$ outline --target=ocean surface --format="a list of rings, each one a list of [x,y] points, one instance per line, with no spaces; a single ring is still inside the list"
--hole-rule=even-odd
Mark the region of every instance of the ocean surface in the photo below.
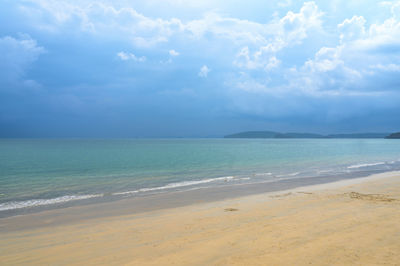
[[[88,200],[98,199],[102,200],[145,196],[150,194],[210,187],[240,185],[252,183],[261,183],[266,184],[283,180],[308,178],[322,176],[350,176],[356,174],[400,170],[400,141],[381,139],[110,139],[100,140],[78,139],[1,139],[0,144],[0,213],[18,210],[34,209],[45,206],[62,206],[67,202],[83,203]]]

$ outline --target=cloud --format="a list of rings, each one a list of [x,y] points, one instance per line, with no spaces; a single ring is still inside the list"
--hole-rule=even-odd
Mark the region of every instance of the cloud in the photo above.
[[[30,19],[33,26],[43,30],[54,32],[72,29],[67,26],[72,26],[81,31],[91,33],[99,34],[127,39],[137,46],[150,48],[169,41],[176,36],[183,36],[187,38],[200,39],[210,35],[221,40],[229,40],[236,45],[253,44],[266,46],[273,42],[273,49],[281,49],[281,42],[299,43],[306,35],[307,30],[320,25],[319,18],[322,14],[318,9],[314,2],[306,2],[297,14],[290,10],[280,21],[274,21],[264,24],[244,19],[223,16],[213,11],[206,12],[203,16],[198,19],[189,20],[185,22],[178,18],[165,19],[146,16],[131,7],[110,4],[110,2],[93,1],[84,1],[80,3],[73,1],[36,0],[27,0],[19,6],[26,17]]]
[[[200,69],[199,74],[198,72],[199,77],[206,78],[207,78],[208,74],[211,70],[212,69],[210,69],[205,65],[203,65]]]
[[[260,69],[270,70],[279,66],[280,60],[277,59],[276,54],[286,48],[301,44],[304,39],[308,36],[308,32],[312,30],[321,30],[321,18],[323,14],[314,2],[305,2],[298,13],[290,11],[283,17],[274,23],[271,23],[273,31],[270,33],[271,37],[266,43],[258,48],[255,52],[251,53],[249,47],[244,47],[236,56],[233,64],[241,68],[254,69]]]
[[[285,0],[283,1],[279,1],[277,5],[282,8],[288,7],[292,5],[292,0]]]
[[[254,54],[253,56],[251,55],[248,47],[243,47],[237,55],[236,58],[233,63],[236,66],[242,68],[246,68],[251,70],[254,69],[259,69],[261,68],[267,71],[271,70],[278,67],[280,65],[281,61],[277,59],[275,55],[271,54],[266,57],[263,53],[259,51]]]
[[[315,2],[305,2],[298,13],[290,11],[284,17],[280,19],[279,23],[282,30],[281,35],[285,36],[286,43],[291,42],[297,43],[302,41],[307,35],[308,30],[321,27],[321,16],[324,14],[319,9]]]
[[[278,25],[283,25],[281,33],[267,45],[256,49],[245,46],[236,54],[234,65],[240,68],[236,74],[229,77],[231,81],[226,83],[227,91],[227,98],[231,99],[233,105],[232,109],[243,114],[268,119],[285,119],[291,117],[309,117],[316,120],[320,123],[326,121],[334,122],[366,116],[375,113],[382,113],[399,109],[395,102],[400,99],[400,80],[399,76],[400,68],[400,23],[397,13],[392,11],[392,15],[381,21],[374,22],[368,26],[366,16],[352,16],[338,23],[336,29],[333,27],[329,35],[319,34],[327,29],[322,29],[321,19],[322,13],[314,3],[310,3],[302,8],[298,13],[288,12],[286,16],[280,19]],[[297,54],[296,46],[306,41],[312,34],[314,38],[323,36],[336,36],[325,45],[317,47],[311,56],[297,65],[292,63],[285,58],[285,52],[289,52],[291,59]],[[306,21],[309,14],[316,27],[307,28],[309,24],[304,25],[299,21]],[[268,65],[270,70],[276,67],[277,71],[268,71],[261,73],[254,70],[265,70]],[[297,52],[303,53],[308,47],[301,46]]]
[[[293,69],[291,72],[291,87],[295,88],[303,93],[316,96],[331,95],[344,95],[349,93],[353,90],[358,90],[362,80],[362,74],[359,69],[351,66],[343,55],[345,52],[345,47],[341,46],[332,48],[330,47],[323,47],[316,53],[314,58],[306,61],[303,66],[298,69]]]
[[[399,2],[393,4],[391,8],[391,10],[392,14],[395,19],[400,20],[400,1],[397,1]]]
[[[39,56],[45,52],[45,49],[42,47],[37,45],[37,42],[28,35],[21,35],[17,38],[6,36],[0,38],[0,83],[10,83],[21,82],[29,85],[35,84],[35,82],[31,80],[25,80],[26,73],[32,64],[37,60]]]
[[[146,57],[144,56],[138,57],[132,53],[120,52],[116,55],[123,61],[125,61],[132,60],[136,62],[144,62],[146,61]]]
[[[305,91],[333,89],[338,85],[346,87],[365,76],[370,76],[373,71],[383,71],[384,66],[394,64],[391,59],[383,56],[372,58],[370,51],[378,53],[386,52],[390,54],[392,50],[400,49],[398,32],[400,27],[396,18],[399,2],[390,4],[392,17],[381,24],[377,23],[367,28],[365,16],[353,16],[339,23],[335,32],[329,35],[337,34],[341,41],[337,46],[327,44],[321,47],[305,47],[301,44],[317,39],[322,39],[326,36],[323,26],[324,13],[315,2],[304,2],[299,9],[289,11],[281,17],[276,16],[269,22],[263,23],[221,15],[215,11],[209,11],[195,19],[182,20],[174,17],[167,19],[145,15],[131,6],[103,1],[81,1],[28,0],[20,5],[28,17],[34,16],[34,25],[64,30],[67,24],[74,30],[77,25],[81,31],[114,38],[120,38],[136,46],[144,47],[156,53],[158,45],[163,52],[168,41],[177,46],[177,50],[173,49],[169,50],[170,57],[178,56],[180,46],[197,45],[215,53],[209,56],[218,55],[225,60],[233,63],[233,67],[243,71],[255,71],[260,70],[266,72],[268,79],[282,84],[286,82],[288,87],[295,86],[296,82],[304,81],[301,87],[313,86]],[[144,63],[146,57],[120,51],[117,56],[122,60],[130,60]],[[368,66],[357,65],[357,61],[367,53]],[[303,51],[295,53],[295,46],[310,50],[310,55],[302,55]],[[299,57],[295,63],[288,61],[287,53],[292,54]],[[373,66],[382,65],[379,69]],[[345,82],[339,79],[345,77]],[[272,79],[269,75],[275,75]],[[295,81],[290,80],[293,76]]]
[[[172,49],[172,50],[169,51],[169,55],[172,56],[179,56],[180,54],[180,53]]]
[[[400,79],[392,75],[389,78],[385,72],[395,72],[399,70],[398,63],[400,59],[400,22],[393,16],[380,23],[371,24],[369,28],[365,28],[366,21],[364,17],[360,16],[354,16],[350,19],[346,19],[337,26],[340,34],[340,44],[334,47],[322,47],[315,55],[314,59],[306,61],[304,65],[297,73],[303,80],[301,87],[313,88],[314,91],[324,91],[329,90],[338,94],[353,93],[357,91],[359,93],[373,93],[395,90],[400,83]]]
[[[318,49],[313,58],[307,59],[302,65],[280,69],[281,75],[273,78],[280,80],[280,84],[274,87],[268,86],[268,90],[285,95],[292,93],[300,94],[311,97],[343,97],[351,95],[382,95],[398,90],[400,83],[400,78],[392,74],[399,71],[400,49],[400,22],[394,14],[381,23],[375,23],[366,28],[366,19],[362,16],[354,16],[338,24],[337,31],[341,41],[335,46],[324,46]],[[271,67],[276,66],[271,59],[274,55],[269,48],[264,60],[258,60],[259,54],[251,54],[248,48],[244,48],[236,57],[242,59],[235,61],[236,65],[243,68],[254,69],[267,66],[267,62],[271,62]],[[253,79],[260,79],[249,76]]]
[[[385,71],[394,72],[400,72],[400,66],[399,64],[395,64],[391,63],[391,64],[384,65],[380,64],[374,65],[371,66],[372,69],[376,69]]]
[[[190,5],[197,3],[202,6],[201,11],[195,9],[185,12],[186,1],[176,0],[183,9],[176,10],[151,9],[146,1],[72,0],[25,0],[15,2],[13,12],[2,12],[11,17],[6,19],[7,30],[3,31],[3,36],[20,30],[34,34],[40,45],[30,37],[3,37],[0,41],[0,82],[34,85],[35,75],[44,83],[51,84],[52,99],[63,99],[70,95],[85,107],[89,101],[94,111],[105,109],[103,104],[94,104],[108,102],[121,106],[120,113],[133,112],[132,101],[143,106],[151,106],[148,121],[161,122],[153,118],[172,105],[186,105],[188,100],[174,96],[191,94],[182,88],[197,92],[190,97],[197,102],[198,111],[189,106],[187,113],[216,108],[234,116],[255,117],[261,121],[291,117],[307,119],[343,119],[389,108],[398,108],[400,81],[399,77],[400,45],[399,2],[391,2],[385,5],[386,12],[370,12],[374,7],[354,9],[349,8],[332,12],[330,3],[319,2],[285,1],[263,4],[264,8],[251,13],[243,11],[237,6],[226,9],[209,8],[212,1],[190,1]],[[43,45],[51,51],[38,61],[44,50]],[[198,82],[200,78],[209,78],[206,85]],[[39,63],[39,71],[28,71]],[[248,5],[250,10],[256,1],[250,1]],[[351,2],[347,7],[362,6]],[[152,7],[157,7],[157,0],[152,0]],[[103,89],[99,91],[98,84],[102,84]],[[130,63],[135,64],[134,72]],[[211,70],[210,65],[214,74],[208,76]]]
[[[151,47],[163,42],[167,42],[170,36],[176,32],[183,30],[182,23],[179,19],[163,19],[159,18],[155,19],[146,16],[138,12],[134,8],[128,7],[124,7],[118,8],[112,4],[100,1],[83,1],[79,3],[75,1],[37,0],[27,0],[25,4],[20,4],[20,9],[24,12],[26,16],[32,20],[34,26],[40,29],[55,32],[70,30],[69,26],[74,26],[71,30],[79,30],[84,32],[109,35],[109,37],[121,36],[130,39],[136,46],[145,47]]]
[[[355,39],[359,39],[364,37],[366,33],[365,30],[365,26],[364,26],[366,22],[365,18],[362,16],[354,16],[350,19],[345,19],[342,23],[338,25],[338,28],[340,32],[340,38],[342,42],[343,42]]]

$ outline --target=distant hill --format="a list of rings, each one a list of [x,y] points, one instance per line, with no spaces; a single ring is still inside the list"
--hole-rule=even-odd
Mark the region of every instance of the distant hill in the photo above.
[[[327,136],[330,138],[384,138],[389,134],[387,133],[356,133],[354,134],[331,134]]]
[[[393,133],[385,137],[388,139],[400,139],[400,132],[396,132],[398,133]]]
[[[276,135],[280,133],[269,131],[249,131],[247,132],[243,132],[224,136],[224,138],[275,138]]]
[[[319,134],[307,133],[280,133],[276,135],[275,138],[326,138],[328,137]]]
[[[310,133],[282,133],[270,131],[250,131],[246,132],[243,132],[224,136],[224,138],[383,138],[388,137],[389,133],[365,133],[343,134],[335,134],[325,135]],[[398,134],[400,139],[400,132],[394,134]],[[397,137],[392,137],[395,138]]]

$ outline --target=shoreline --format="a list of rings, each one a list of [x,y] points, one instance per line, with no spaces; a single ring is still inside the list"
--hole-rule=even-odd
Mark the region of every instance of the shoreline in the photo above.
[[[400,223],[400,172],[390,172],[361,178],[294,188],[286,190],[171,208],[133,214],[100,217],[93,219],[82,219],[63,224],[53,224],[47,219],[48,226],[37,227],[1,232],[0,245],[0,264],[5,265],[37,265],[50,264],[87,265],[110,264],[139,265],[266,265],[307,265],[311,264],[324,265],[397,265],[400,260]]]
[[[137,197],[131,197],[101,202],[95,200],[89,201],[85,204],[80,204],[72,202],[61,207],[57,206],[35,210],[27,209],[27,212],[9,216],[0,217],[0,233],[11,231],[26,230],[44,227],[66,225],[83,221],[128,215],[138,215],[160,210],[165,210],[184,207],[194,205],[220,202],[228,200],[234,200],[261,195],[272,195],[278,193],[288,193],[300,189],[320,189],[325,187],[342,186],[348,184],[355,184],[379,178],[383,176],[396,174],[400,175],[400,171],[377,172],[373,171],[366,172],[358,172],[357,175],[345,176],[340,175],[336,176],[314,177],[294,179],[284,179],[279,181],[250,184],[230,185],[215,187],[207,187],[190,190],[166,192],[162,193]]]

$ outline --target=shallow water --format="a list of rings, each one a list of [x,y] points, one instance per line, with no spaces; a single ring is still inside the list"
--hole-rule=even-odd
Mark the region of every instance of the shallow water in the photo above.
[[[56,139],[2,139],[0,143],[0,212],[18,209],[34,208],[38,206],[57,205],[70,201],[78,202],[96,198],[103,199],[121,197],[132,197],[178,190],[191,190],[200,187],[212,187],[238,184],[275,182],[283,180],[302,179],[306,177],[345,175],[349,176],[361,172],[388,171],[400,169],[400,141],[381,139],[114,139],[102,140],[70,139],[66,140]]]

